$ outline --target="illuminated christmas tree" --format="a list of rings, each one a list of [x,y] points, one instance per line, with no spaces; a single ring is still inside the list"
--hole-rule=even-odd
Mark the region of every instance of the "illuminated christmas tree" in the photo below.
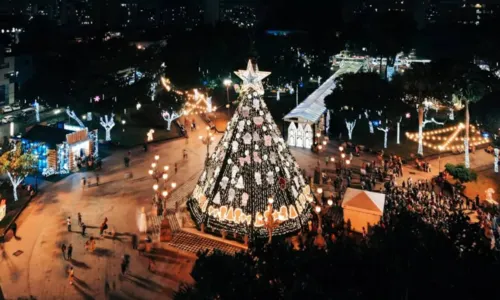
[[[261,80],[269,75],[269,72],[260,72],[256,66],[255,70],[249,60],[247,69],[235,72],[243,81],[239,98],[239,106],[231,120],[223,137],[211,155],[192,195],[187,203],[193,219],[199,228],[218,233],[237,234],[241,240],[246,234],[249,239],[280,235],[298,231],[301,227],[306,226],[310,216],[310,204],[313,200],[310,189],[304,179],[297,163],[289,150],[262,97],[264,91]]]

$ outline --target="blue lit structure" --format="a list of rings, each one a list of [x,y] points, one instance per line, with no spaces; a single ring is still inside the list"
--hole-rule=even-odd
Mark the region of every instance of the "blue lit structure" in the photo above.
[[[79,130],[67,130],[62,128],[38,125],[34,125],[21,139],[22,151],[31,151],[38,158],[36,164],[37,169],[45,176],[49,176],[55,174],[64,174],[69,173],[76,165],[77,158],[85,158],[90,156],[97,157],[97,130],[88,132],[87,128],[79,128]]]
[[[26,151],[31,151],[33,155],[35,155],[37,158],[36,166],[41,173],[42,171],[48,167],[47,159],[48,153],[48,149],[46,144],[42,142],[34,142],[24,139],[22,139],[22,148],[23,152]]]

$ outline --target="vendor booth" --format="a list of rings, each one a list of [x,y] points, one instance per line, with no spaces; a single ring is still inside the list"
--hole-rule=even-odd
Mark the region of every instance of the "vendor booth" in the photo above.
[[[24,134],[21,139],[23,151],[30,151],[37,156],[37,167],[43,175],[48,176],[55,174],[66,174],[76,167],[77,161],[81,161],[90,157],[94,157],[96,153],[96,140],[97,132],[93,131],[89,132],[87,128],[78,128],[78,130],[69,130],[55,127],[39,125],[35,125]]]
[[[363,226],[367,232],[369,227],[378,224],[384,212],[385,198],[385,194],[350,188],[348,188],[345,193],[343,198],[342,205],[345,223],[346,222],[350,221],[352,230],[361,233]]]

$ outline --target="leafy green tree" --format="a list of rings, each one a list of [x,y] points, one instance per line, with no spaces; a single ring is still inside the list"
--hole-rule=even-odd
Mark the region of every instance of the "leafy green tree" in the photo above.
[[[6,174],[10,180],[13,188],[13,192],[14,200],[17,201],[18,200],[17,189],[24,179],[31,174],[35,173],[37,171],[36,166],[37,160],[36,156],[29,152],[23,153],[21,147],[21,143],[17,143],[16,147],[12,150],[4,153],[0,158],[0,172]]]
[[[173,299],[419,299],[433,297],[447,297],[464,299],[476,297],[478,292],[486,294],[495,292],[496,271],[499,265],[495,252],[491,251],[480,227],[476,224],[470,224],[466,216],[459,212],[450,218],[447,231],[442,231],[423,221],[421,216],[402,207],[398,213],[390,214],[383,226],[374,226],[368,238],[362,242],[340,230],[336,232],[336,242],[328,242],[327,251],[317,249],[307,240],[305,247],[295,251],[288,243],[278,241],[268,246],[257,246],[246,252],[230,255],[215,251],[211,254],[206,252],[200,253],[192,272],[195,282],[193,286],[182,288]],[[483,276],[470,276],[473,271],[479,271]],[[422,286],[432,286],[432,289],[423,289]]]
[[[473,181],[477,180],[477,174],[475,171],[471,170],[468,168],[463,164],[459,164],[455,165],[451,164],[446,164],[445,166],[445,170],[454,178],[458,180],[462,183]]]

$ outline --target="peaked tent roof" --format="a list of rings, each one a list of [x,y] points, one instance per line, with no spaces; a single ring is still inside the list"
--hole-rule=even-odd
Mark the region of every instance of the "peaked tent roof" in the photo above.
[[[383,214],[385,202],[385,194],[372,192],[358,189],[348,188],[345,193],[343,198],[342,207],[347,208],[360,209],[358,210],[369,211],[381,215]]]
[[[340,68],[316,90],[294,109],[284,117],[284,120],[289,122],[294,121],[316,123],[324,112],[326,111],[324,100],[326,96],[330,95],[336,86],[335,80],[340,76],[347,73],[356,73],[363,67],[364,63],[362,62],[346,62],[341,64]]]

